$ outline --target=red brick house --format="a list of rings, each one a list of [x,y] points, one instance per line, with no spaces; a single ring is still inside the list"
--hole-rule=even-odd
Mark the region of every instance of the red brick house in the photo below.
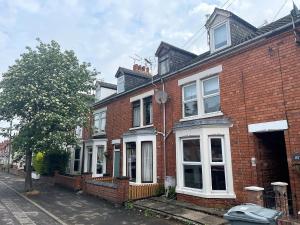
[[[10,141],[6,140],[0,143],[0,164],[4,165],[8,164],[9,158],[9,142]]]
[[[296,168],[297,161],[295,155],[300,154],[300,47],[299,43],[300,13],[294,8],[293,13],[261,28],[256,28],[231,12],[216,8],[206,23],[209,38],[210,50],[198,56],[169,44],[162,42],[156,52],[159,65],[157,75],[152,76],[147,68],[136,65],[131,70],[120,67],[115,75],[118,80],[117,93],[94,103],[95,131],[91,138],[85,141],[84,158],[84,171],[92,171],[95,176],[103,176],[106,172],[112,176],[128,176],[132,185],[147,183],[165,183],[175,185],[178,199],[206,206],[220,206],[245,202],[245,187],[254,185],[269,189],[274,181],[287,182],[292,200],[291,205],[295,211],[300,211],[300,175]]]

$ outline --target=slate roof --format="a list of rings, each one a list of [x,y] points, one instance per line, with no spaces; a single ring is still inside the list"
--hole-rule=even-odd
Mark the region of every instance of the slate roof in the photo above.
[[[255,31],[257,30],[257,28],[248,22],[243,19],[232,12],[224,9],[219,8],[215,8],[214,11],[210,17],[207,21],[205,25],[207,27],[209,23],[213,22],[211,21],[212,17],[214,17],[215,14],[219,12],[224,12],[230,16],[228,17],[232,17],[235,21],[236,20],[252,30]]]
[[[119,67],[119,68],[115,76],[115,77],[119,77],[120,72],[122,74],[134,75],[132,76],[134,76],[147,78],[152,79],[152,75],[151,74],[143,73],[145,72],[133,71],[133,70],[122,67]]]
[[[195,58],[185,64],[181,65],[183,66],[177,70],[178,71],[197,63],[201,63],[203,61],[208,60],[211,58],[217,57],[217,55],[219,55],[229,51],[235,47],[238,48],[240,44],[242,46],[245,42],[250,41],[253,39],[258,38],[263,35],[280,28],[282,28],[287,25],[291,25],[292,21],[291,15],[290,14],[286,16],[275,21],[260,28],[256,28],[258,29],[250,35],[245,38],[243,38],[238,42],[234,45],[229,46],[229,47],[219,51],[212,53],[209,51],[203,53],[199,55]],[[122,93],[113,95],[105,99],[105,101],[105,102],[111,99],[117,98],[119,96],[124,95],[131,91],[135,91],[135,90],[152,84],[151,80],[148,80],[150,81],[133,89],[129,91],[126,91]],[[164,77],[168,77],[176,73],[176,71],[173,72],[162,75],[157,75],[153,76],[153,78],[154,82],[155,82]],[[118,71],[124,71],[125,73],[128,71],[131,73],[135,72],[134,71],[124,68],[120,67]],[[147,77],[149,77],[145,74],[138,73],[135,75],[139,76],[143,75]],[[294,22],[299,23],[300,23],[300,19],[299,18]],[[100,104],[104,101],[100,101],[96,103],[94,105]]]
[[[227,49],[229,49],[233,47],[255,38],[265,34],[266,33],[277,29],[292,22],[292,20],[291,15],[288,15],[275,21],[262,27],[257,29],[255,32],[248,36],[239,40],[235,45],[232,45],[227,48],[226,48],[223,50],[212,53],[210,53],[210,51],[205,52],[201,54],[196,58],[191,61],[187,64],[185,66],[192,64],[199,61],[203,60],[208,57],[219,53]]]
[[[183,121],[175,123],[174,128],[174,130],[185,129],[186,129],[205,126],[210,125],[216,125],[220,126],[221,125],[228,126],[232,125],[232,122],[227,118],[223,116],[219,116],[221,117],[208,118],[192,120]]]
[[[108,88],[111,89],[117,90],[117,85],[114,84],[101,81],[97,81],[97,85],[98,84],[102,87]]]
[[[175,50],[175,51],[180,52],[184,54],[189,55],[193,57],[196,57],[197,55],[193,53],[188,51],[172,45],[163,41],[162,41],[159,46],[155,54],[155,56],[158,56],[159,52],[163,49],[161,48],[167,48]]]

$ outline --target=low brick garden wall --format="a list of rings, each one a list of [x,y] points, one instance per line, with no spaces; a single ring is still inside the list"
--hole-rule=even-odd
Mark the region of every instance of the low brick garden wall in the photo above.
[[[24,170],[23,169],[19,169],[15,166],[13,166],[13,167],[9,169],[9,173],[10,173],[17,176],[25,177],[26,174]]]
[[[73,176],[63,175],[59,174],[57,170],[55,173],[54,180],[54,184],[55,184],[71,189],[75,191],[82,189],[81,187],[82,181],[81,175],[71,175]]]
[[[110,178],[104,177],[103,179],[99,178],[91,179],[89,178],[84,180],[83,189],[84,193],[86,193],[109,201],[114,203],[121,204],[127,201],[128,201],[129,185],[129,180],[127,177],[117,178]]]

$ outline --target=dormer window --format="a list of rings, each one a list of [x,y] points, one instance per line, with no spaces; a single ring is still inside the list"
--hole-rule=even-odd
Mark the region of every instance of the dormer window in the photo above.
[[[227,47],[230,46],[231,42],[229,25],[229,21],[226,22],[221,24],[219,24],[211,29],[211,48],[213,52]]]
[[[169,72],[169,62],[168,55],[161,57],[160,61],[159,62],[159,74],[161,75],[165,74]]]
[[[125,77],[123,76],[121,76],[117,78],[117,92],[118,94],[125,91]]]

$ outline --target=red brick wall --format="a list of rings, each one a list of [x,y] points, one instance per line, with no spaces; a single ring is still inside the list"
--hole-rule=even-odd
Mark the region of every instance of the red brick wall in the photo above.
[[[244,186],[258,185],[257,168],[251,166],[251,157],[256,157],[256,151],[255,138],[253,134],[248,133],[248,124],[264,122],[287,119],[289,124],[289,130],[285,133],[287,152],[292,190],[300,198],[300,176],[292,169],[291,158],[293,153],[300,150],[300,81],[299,77],[300,65],[300,47],[295,45],[293,36],[291,31],[274,38],[265,40],[258,44],[250,46],[242,52],[205,63],[194,68],[177,74],[166,80],[165,89],[170,98],[166,105],[167,132],[171,132],[167,140],[167,175],[176,176],[175,136],[172,131],[174,124],[182,118],[181,105],[181,89],[178,85],[178,80],[209,68],[222,64],[223,70],[220,74],[221,109],[224,115],[231,119],[233,125],[230,129],[232,160],[233,168],[234,188],[238,202],[244,201]],[[107,123],[108,151],[112,152],[111,139],[118,139],[131,127],[132,121],[131,105],[129,98],[155,88],[150,86],[119,98],[117,101],[114,100],[108,104]],[[163,174],[163,150],[161,136],[157,136],[157,152],[158,176],[162,178]],[[157,130],[162,131],[162,107],[153,101],[154,126]],[[200,204],[209,200],[186,196],[186,200],[195,201]],[[211,199],[209,204],[214,202],[218,204],[228,200],[216,199]],[[107,163],[107,170],[112,174],[112,161]],[[161,89],[161,84],[157,84],[156,88]]]
[[[54,183],[59,185],[76,191],[81,189],[81,177],[80,175],[76,176],[66,176],[62,175],[57,172],[55,172],[54,181]]]
[[[93,183],[89,183],[89,179],[88,181],[87,179],[83,187],[83,191],[88,194],[107,200],[111,202],[121,204],[127,201],[128,201],[129,181],[127,178],[117,179],[112,180],[114,182],[97,181],[97,184]]]

